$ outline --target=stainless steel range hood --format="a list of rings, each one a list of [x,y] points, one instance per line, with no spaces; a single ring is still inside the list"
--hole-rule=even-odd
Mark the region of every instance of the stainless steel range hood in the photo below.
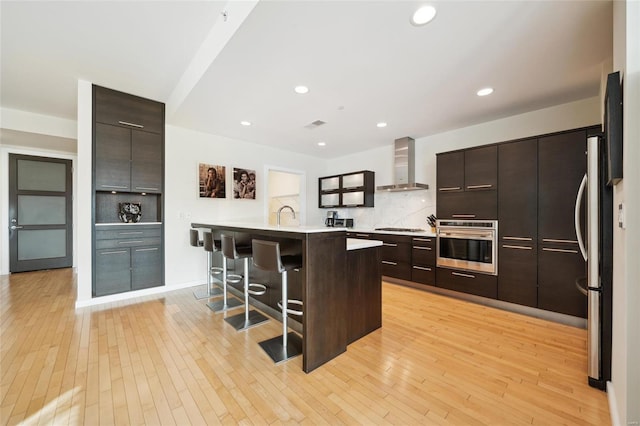
[[[408,137],[395,140],[394,151],[394,184],[379,186],[375,189],[379,191],[401,191],[424,190],[429,189],[428,184],[415,183],[415,139]]]

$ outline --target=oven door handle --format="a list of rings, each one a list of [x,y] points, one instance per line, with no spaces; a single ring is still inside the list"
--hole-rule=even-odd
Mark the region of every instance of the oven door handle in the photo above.
[[[476,233],[470,232],[466,233],[452,232],[441,231],[438,235],[445,238],[469,239],[493,240],[495,236],[491,233]]]

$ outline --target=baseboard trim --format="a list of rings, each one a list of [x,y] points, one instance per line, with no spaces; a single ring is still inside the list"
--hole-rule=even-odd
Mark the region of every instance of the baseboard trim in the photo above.
[[[607,391],[607,397],[609,406],[610,416],[612,426],[622,426],[619,414],[617,410],[617,402],[615,393],[615,389],[611,381],[608,381],[606,385]]]

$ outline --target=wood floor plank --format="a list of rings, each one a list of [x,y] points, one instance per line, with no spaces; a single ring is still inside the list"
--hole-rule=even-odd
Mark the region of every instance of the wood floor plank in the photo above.
[[[610,423],[606,394],[586,384],[586,330],[580,329],[383,282],[383,327],[350,344],[346,352],[309,374],[303,373],[301,356],[276,366],[257,344],[281,333],[280,323],[274,320],[239,333],[223,320],[241,309],[218,315],[206,307],[206,300],[196,300],[189,289],[75,310],[75,277],[71,269],[12,274],[0,277],[0,424],[175,425],[197,424],[264,425],[295,424],[324,425],[379,424],[494,425],[556,424],[605,425]]]

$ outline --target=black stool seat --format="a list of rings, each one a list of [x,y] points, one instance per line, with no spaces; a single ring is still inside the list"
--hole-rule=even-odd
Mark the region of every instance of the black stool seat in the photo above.
[[[222,253],[225,259],[243,259],[244,273],[244,298],[245,310],[244,314],[240,314],[225,318],[226,322],[233,326],[236,330],[240,331],[262,323],[269,319],[258,311],[249,309],[249,295],[262,295],[266,293],[266,286],[254,283],[249,283],[249,260],[252,256],[252,248],[249,246],[237,246],[235,239],[232,235],[221,234],[221,247]]]
[[[278,336],[259,343],[262,348],[272,359],[276,363],[282,362],[298,355],[302,354],[302,339],[296,334],[292,332],[288,332],[288,314],[302,316],[303,314],[303,302],[300,300],[288,299],[288,282],[287,275],[288,271],[301,268],[302,266],[302,256],[294,255],[288,255],[282,256],[280,252],[280,246],[277,242],[253,239],[252,243],[253,253],[253,262],[256,267],[271,272],[277,272],[281,274],[282,284],[282,298],[278,305],[281,309],[283,332],[282,336]],[[290,308],[289,305],[295,305],[299,307],[299,310]]]

